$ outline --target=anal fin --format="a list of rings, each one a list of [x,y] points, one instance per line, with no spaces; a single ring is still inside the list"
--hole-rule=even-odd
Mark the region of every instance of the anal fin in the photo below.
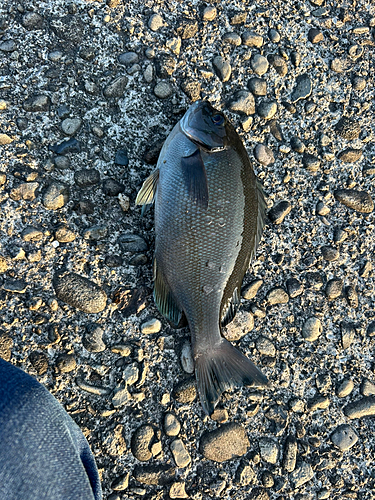
[[[240,297],[238,292],[238,288],[236,287],[231,298],[228,302],[225,309],[223,309],[221,321],[221,326],[223,327],[230,323],[234,318],[240,306]]]
[[[206,209],[208,206],[208,198],[209,196],[206,172],[199,148],[197,148],[191,155],[181,158],[181,166],[185,182],[190,198],[200,206]]]

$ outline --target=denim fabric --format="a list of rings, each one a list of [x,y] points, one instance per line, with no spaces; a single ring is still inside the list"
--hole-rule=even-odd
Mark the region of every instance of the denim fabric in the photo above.
[[[95,461],[88,444],[79,428],[55,398],[36,380],[18,368],[0,359],[0,500],[102,500],[101,486]]]

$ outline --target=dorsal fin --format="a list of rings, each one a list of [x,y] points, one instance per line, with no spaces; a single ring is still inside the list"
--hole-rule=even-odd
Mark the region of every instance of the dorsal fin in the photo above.
[[[159,169],[155,169],[151,174],[144,182],[140,190],[137,195],[135,203],[138,205],[148,205],[153,203],[155,198],[156,190],[159,178]]]
[[[206,209],[208,206],[208,188],[206,172],[199,148],[197,148],[191,155],[181,158],[181,166],[185,182],[190,198],[203,208]]]

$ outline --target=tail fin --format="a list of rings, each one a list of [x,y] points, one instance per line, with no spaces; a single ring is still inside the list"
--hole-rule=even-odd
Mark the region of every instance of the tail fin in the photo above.
[[[203,409],[208,415],[212,414],[221,394],[228,389],[244,385],[267,386],[269,381],[252,362],[229,342],[226,339],[222,338],[220,343],[211,352],[196,357],[195,362],[195,371],[196,375],[198,392]]]

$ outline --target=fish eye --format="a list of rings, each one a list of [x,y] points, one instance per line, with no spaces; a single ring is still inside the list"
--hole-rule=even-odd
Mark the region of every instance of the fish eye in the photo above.
[[[222,125],[224,122],[224,117],[222,115],[218,114],[217,114],[212,117],[212,122],[216,125]]]

